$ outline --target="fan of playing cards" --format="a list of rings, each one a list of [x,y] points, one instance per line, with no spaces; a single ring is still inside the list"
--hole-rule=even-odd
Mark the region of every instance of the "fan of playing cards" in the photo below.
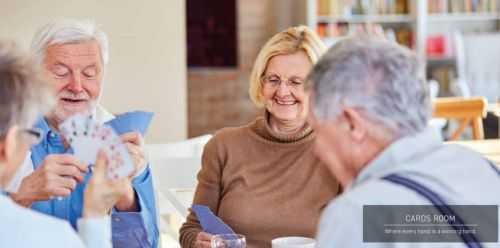
[[[107,176],[111,179],[117,179],[131,175],[134,171],[134,166],[130,156],[124,144],[116,133],[111,127],[100,124],[90,115],[77,114],[69,118],[59,126],[62,135],[70,145],[73,150],[75,156],[82,161],[90,165],[94,165],[99,148],[106,153],[108,160],[108,167]]]

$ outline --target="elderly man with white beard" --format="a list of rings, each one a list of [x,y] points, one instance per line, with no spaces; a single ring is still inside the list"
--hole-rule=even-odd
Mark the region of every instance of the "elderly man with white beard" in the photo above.
[[[43,138],[40,144],[33,146],[24,166],[24,170],[17,175],[17,184],[10,185],[11,198],[19,204],[49,215],[68,220],[76,230],[76,220],[82,215],[83,191],[92,172],[87,172],[87,165],[80,163],[72,154],[72,150],[60,135],[58,126],[69,117],[77,113],[92,113],[98,122],[103,123],[114,117],[97,104],[102,91],[102,84],[105,67],[109,59],[107,36],[90,21],[66,20],[46,25],[37,32],[32,43],[32,50],[46,77],[57,94],[57,103],[55,109],[39,121],[35,126],[43,131]],[[135,131],[119,135],[127,147],[137,172],[133,178],[131,187],[127,189],[128,193],[117,202],[111,213],[113,243],[114,247],[157,247],[158,231],[151,173],[142,148],[143,144],[141,135]]]

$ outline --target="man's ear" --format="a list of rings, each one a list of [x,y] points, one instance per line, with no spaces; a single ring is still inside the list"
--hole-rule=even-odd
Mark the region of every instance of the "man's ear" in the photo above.
[[[14,126],[8,129],[4,139],[0,141],[0,161],[9,161],[14,155],[16,151],[18,144],[18,132],[19,128],[16,126]]]
[[[344,108],[343,112],[343,116],[349,127],[349,132],[351,136],[354,140],[359,141],[363,140],[367,134],[367,130],[368,126],[365,124],[367,124],[366,119],[364,119],[356,109],[352,108]]]

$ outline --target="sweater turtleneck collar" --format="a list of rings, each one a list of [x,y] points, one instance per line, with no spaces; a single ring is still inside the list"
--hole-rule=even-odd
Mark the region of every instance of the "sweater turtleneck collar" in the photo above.
[[[313,132],[312,128],[306,121],[302,128],[298,131],[294,133],[289,134],[285,134],[274,131],[270,125],[270,113],[266,110],[264,116],[257,119],[254,128],[257,133],[264,138],[272,141],[284,143],[291,143],[299,141],[305,138],[310,136]]]

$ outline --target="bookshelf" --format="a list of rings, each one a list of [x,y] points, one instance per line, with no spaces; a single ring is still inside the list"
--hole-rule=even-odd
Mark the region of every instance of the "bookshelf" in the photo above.
[[[500,18],[500,17],[498,13],[468,13],[470,14],[464,13],[446,13],[444,14],[430,14],[428,17],[428,21],[431,22],[437,22],[458,21],[478,21],[499,20]]]
[[[307,0],[307,24],[319,34],[327,45],[331,45],[338,39],[353,32],[358,24],[378,24],[384,29],[386,36],[414,50],[420,60],[427,63],[422,72],[429,79],[436,79],[440,84],[440,91],[447,95],[450,81],[456,76],[453,36],[454,32],[490,32],[498,30],[500,19],[500,0]]]
[[[500,17],[499,13],[500,1],[495,0],[427,0],[428,7],[426,12],[428,21],[427,33],[423,34],[427,37],[442,38],[444,47],[443,52],[437,54],[429,54],[429,42],[427,49],[427,78],[437,80],[440,84],[441,90],[445,96],[450,94],[450,82],[457,78],[456,67],[455,41],[454,37],[457,32],[466,33],[472,33],[493,32],[498,31]]]
[[[420,59],[425,60],[423,56],[425,52],[424,41],[423,36],[417,35],[418,32],[425,32],[423,23],[418,10],[419,6],[415,4],[417,0],[331,0],[308,0],[307,9],[307,19],[308,25],[320,35],[327,46],[332,45],[338,39],[355,31],[357,25],[366,24],[377,24],[382,26],[387,36],[395,40],[399,43],[411,48],[416,51]]]
[[[381,23],[408,23],[413,21],[413,19],[410,15],[402,14],[391,14],[387,15],[352,15],[344,17],[339,17],[322,15],[317,17],[317,22],[322,23],[332,23],[332,24],[340,22],[359,23],[366,23],[370,22]]]

